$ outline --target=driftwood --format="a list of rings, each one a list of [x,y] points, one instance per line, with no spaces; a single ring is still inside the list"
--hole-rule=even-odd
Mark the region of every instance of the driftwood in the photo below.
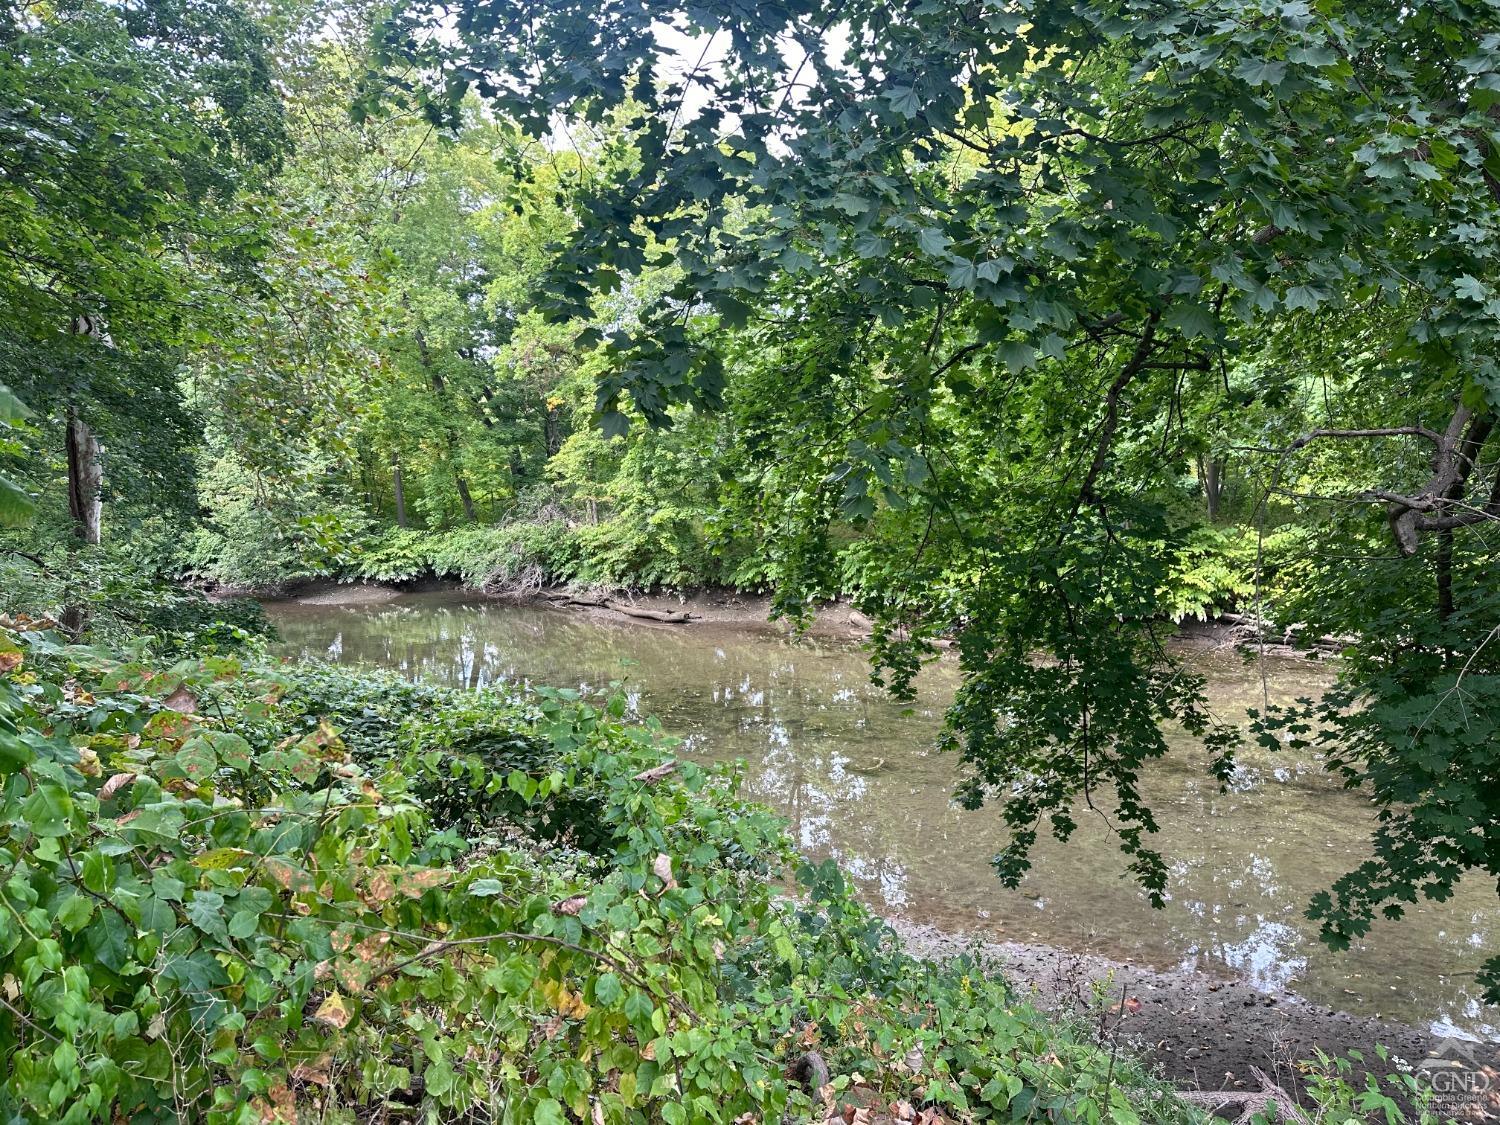
[[[594,595],[564,592],[546,595],[553,605],[609,609],[629,617],[672,624],[687,623],[693,620],[693,615],[685,611],[657,610],[639,606],[603,595]]]
[[[1250,614],[1227,612],[1220,615],[1220,620],[1245,633],[1250,639],[1304,649],[1315,649],[1340,650],[1353,643],[1354,638],[1327,635],[1319,636],[1305,636],[1306,625],[1294,624],[1278,630],[1268,622]]]
[[[676,771],[679,764],[677,760],[673,759],[665,762],[660,765],[646,769],[634,776],[633,780],[649,784],[659,781]]]
[[[1235,1125],[1246,1125],[1272,1105],[1276,1108],[1279,1120],[1294,1123],[1307,1123],[1309,1119],[1285,1090],[1275,1084],[1259,1069],[1252,1067],[1250,1072],[1261,1084],[1260,1091],[1236,1091],[1224,1090],[1204,1092],[1180,1092],[1179,1096],[1185,1101],[1204,1108],[1211,1114],[1226,1107],[1235,1106],[1241,1110],[1240,1114],[1232,1119]]]

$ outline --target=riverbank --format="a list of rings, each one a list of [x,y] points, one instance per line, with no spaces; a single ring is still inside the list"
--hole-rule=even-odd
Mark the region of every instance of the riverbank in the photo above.
[[[452,579],[428,579],[405,584],[316,580],[272,593],[238,590],[218,590],[215,596],[253,596],[263,601],[312,606],[351,607],[385,604],[410,593],[437,591],[461,592],[474,600],[511,604],[535,604],[610,621],[674,628],[696,624],[754,630],[790,635],[797,631],[790,622],[771,620],[773,597],[768,593],[749,593],[719,586],[683,592],[630,594],[613,597],[607,606],[567,597],[567,587],[547,588],[522,596],[488,594]],[[1307,649],[1286,641],[1255,636],[1239,614],[1207,621],[1189,619],[1179,624],[1173,641],[1176,646],[1203,651],[1223,651],[1237,648],[1267,656],[1327,659],[1330,655],[1325,647]],[[859,640],[868,637],[872,623],[846,600],[833,600],[816,609],[805,635],[826,640]],[[685,618],[679,621],[651,621],[631,612],[634,608],[662,617]]]
[[[1253,1071],[1258,1069],[1294,1096],[1303,1096],[1304,1075],[1296,1063],[1315,1057],[1318,1050],[1333,1056],[1363,1056],[1353,1071],[1359,1087],[1366,1072],[1382,1077],[1403,1065],[1417,1066],[1443,1041],[1429,1032],[1393,1021],[1361,1017],[1314,1004],[1286,991],[1264,991],[1241,979],[1186,970],[1162,971],[1043,944],[979,941],[969,936],[897,918],[887,920],[912,954],[930,960],[947,960],[966,952],[995,963],[1013,987],[1044,1010],[1085,1022],[1100,1039],[1130,1049],[1175,1085],[1186,1090],[1257,1089]],[[1389,1052],[1389,1061],[1380,1061],[1379,1048]],[[1500,1062],[1500,1044],[1489,1049]]]

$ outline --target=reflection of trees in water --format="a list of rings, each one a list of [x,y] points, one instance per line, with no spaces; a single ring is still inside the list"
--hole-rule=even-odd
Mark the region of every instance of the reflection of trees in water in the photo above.
[[[954,676],[950,666],[929,671],[912,715],[869,683],[863,654],[848,645],[790,644],[773,635],[702,625],[654,628],[532,607],[459,604],[442,596],[415,596],[380,608],[302,607],[274,615],[292,654],[396,668],[409,677],[466,687],[528,683],[601,689],[614,680],[624,684],[632,714],[656,714],[670,733],[686,736],[684,751],[711,760],[746,759],[746,795],[782,811],[800,848],[817,858],[835,856],[876,907],[959,928],[977,928],[986,911],[1016,940],[1035,939],[1162,964],[1226,965],[1265,985],[1298,978],[1297,990],[1323,1003],[1421,1021],[1435,1015],[1476,1031],[1492,1019],[1474,1002],[1474,983],[1452,972],[1476,966],[1495,943],[1497,914],[1481,887],[1465,887],[1447,908],[1421,906],[1400,926],[1380,927],[1348,957],[1325,952],[1302,912],[1308,897],[1363,857],[1370,811],[1360,796],[1334,787],[1315,762],[1292,753],[1247,749],[1244,791],[1220,795],[1203,774],[1203,751],[1189,738],[1168,733],[1174,751],[1144,778],[1144,789],[1162,815],[1161,847],[1173,861],[1168,909],[1153,912],[1124,877],[1115,843],[1090,814],[1067,846],[1040,845],[1033,873],[1019,893],[1000,888],[987,862],[1003,841],[995,815],[959,813],[949,802],[953,763],[930,750]],[[1231,655],[1211,654],[1191,660],[1209,679],[1214,706],[1228,718],[1260,702],[1260,674]],[[1295,664],[1282,671],[1282,695],[1302,694],[1322,671]]]

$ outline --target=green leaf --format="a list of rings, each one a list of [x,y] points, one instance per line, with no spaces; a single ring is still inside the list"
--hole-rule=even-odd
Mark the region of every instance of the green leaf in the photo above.
[[[231,917],[227,929],[230,936],[240,939],[248,938],[255,933],[259,925],[259,914],[246,910],[239,910]]]
[[[192,898],[187,902],[185,910],[188,920],[201,931],[215,937],[222,938],[226,936],[227,931],[223,913],[225,901],[223,896],[217,892],[199,889],[195,891]]]
[[[96,907],[95,900],[84,894],[73,894],[58,908],[56,918],[58,925],[72,933],[79,932],[92,916]]]
[[[175,756],[175,760],[189,779],[196,782],[204,781],[215,772],[218,766],[218,760],[211,745],[200,736],[194,736],[188,740]]]
[[[0,383],[0,423],[9,424],[22,420],[30,415],[30,411],[25,405],[4,383]]]
[[[606,972],[596,980],[594,990],[596,1003],[607,1006],[612,1005],[621,997],[623,990],[619,979],[613,972]]]
[[[69,794],[62,786],[52,783],[41,783],[22,805],[22,816],[31,831],[41,837],[60,837],[68,834],[70,817],[73,810],[73,803]]]
[[[603,435],[607,438],[623,437],[629,432],[630,424],[628,417],[620,411],[608,411],[600,416],[599,422]]]
[[[537,1125],[567,1125],[567,1119],[564,1114],[561,1104],[557,1100],[547,1097],[538,1103],[533,1118]]]
[[[0,475],[0,526],[20,527],[30,522],[36,510],[35,503],[25,491],[4,477]]]
[[[1286,66],[1284,62],[1265,59],[1248,58],[1242,61],[1234,72],[1235,76],[1244,80],[1252,85],[1267,85],[1276,86],[1280,84],[1285,76]]]
[[[1162,319],[1164,325],[1179,331],[1188,339],[1213,339],[1216,333],[1217,322],[1211,311],[1200,303],[1177,303],[1168,308]]]
[[[1457,296],[1482,304],[1488,303],[1489,298],[1489,290],[1483,282],[1471,275],[1465,274],[1460,277],[1453,287]]]
[[[885,91],[884,96],[898,114],[909,119],[916,117],[922,108],[920,96],[914,88],[907,86],[894,86]]]

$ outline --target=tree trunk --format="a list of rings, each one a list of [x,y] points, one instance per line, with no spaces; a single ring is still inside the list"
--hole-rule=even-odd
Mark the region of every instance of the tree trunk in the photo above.
[[[102,512],[102,458],[100,445],[87,425],[70,406],[67,415],[66,442],[69,509],[78,538],[86,544],[97,545],[101,542]]]
[[[467,481],[463,476],[456,474],[455,480],[458,492],[466,517],[470,523],[477,522],[475,508]]]
[[[391,459],[392,474],[394,497],[396,520],[399,528],[405,529],[408,525],[403,486],[402,470],[398,453],[393,453]]]
[[[1222,495],[1222,476],[1224,463],[1210,455],[1200,459],[1200,475],[1202,482],[1208,518],[1212,521],[1218,519]]]
[[[1437,610],[1440,620],[1447,621],[1453,614],[1455,607],[1452,582],[1453,544],[1453,529],[1443,529],[1438,532],[1436,559]]]

